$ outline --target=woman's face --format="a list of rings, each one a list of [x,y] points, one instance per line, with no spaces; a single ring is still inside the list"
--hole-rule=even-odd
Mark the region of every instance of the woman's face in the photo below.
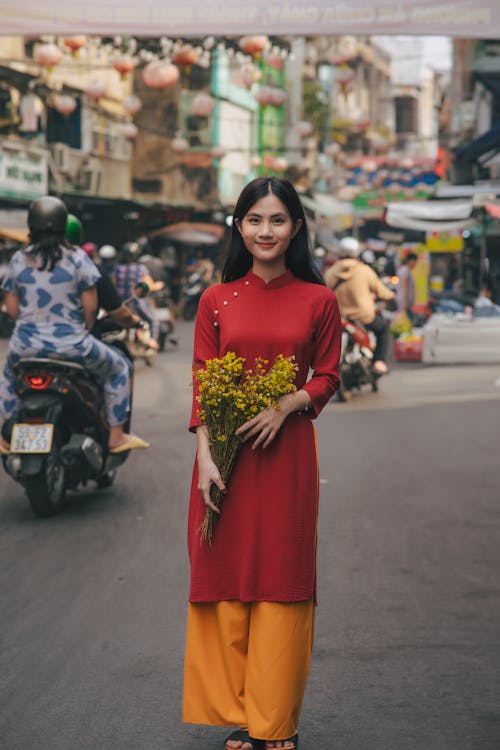
[[[236,219],[235,223],[241,234],[245,246],[256,262],[270,264],[284,263],[284,257],[292,239],[298,232],[302,223],[300,219],[294,224],[286,206],[271,192],[255,203],[241,220]]]

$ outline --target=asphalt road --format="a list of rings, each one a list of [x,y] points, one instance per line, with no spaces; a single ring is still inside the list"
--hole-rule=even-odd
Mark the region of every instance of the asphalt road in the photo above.
[[[301,750],[500,750],[500,522],[498,440],[500,390],[495,384],[500,366],[431,368],[418,365],[395,365],[379,394],[364,394],[346,405],[330,403],[318,421],[321,475],[321,507],[319,529],[319,602],[314,653],[301,723]],[[227,731],[183,725],[180,719],[185,608],[188,580],[185,528],[194,439],[186,430],[190,401],[191,324],[181,324],[179,350],[162,354],[154,368],[137,367],[134,429],[152,442],[151,450],[130,456],[112,489],[75,494],[65,515],[40,521],[32,517],[21,487],[0,474],[0,749],[14,750],[222,750]]]

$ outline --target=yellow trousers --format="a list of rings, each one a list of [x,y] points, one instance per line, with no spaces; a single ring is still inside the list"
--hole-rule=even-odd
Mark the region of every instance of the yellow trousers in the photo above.
[[[296,733],[308,672],[313,639],[314,619],[314,605],[312,601],[290,603],[221,601],[223,602],[189,604],[184,672],[183,721],[191,723],[243,727],[256,739],[277,740],[289,738]]]

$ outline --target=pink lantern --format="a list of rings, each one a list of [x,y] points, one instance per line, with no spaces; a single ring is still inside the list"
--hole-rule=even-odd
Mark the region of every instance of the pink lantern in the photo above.
[[[299,121],[296,126],[298,134],[300,138],[307,138],[311,136],[314,130],[313,124],[307,121]]]
[[[179,79],[179,69],[174,65],[161,61],[154,61],[145,66],[143,73],[143,79],[146,85],[152,88],[165,88],[176,84]]]
[[[259,87],[258,91],[256,92],[255,97],[258,102],[261,106],[269,105],[273,103],[273,86],[264,85]]]
[[[286,158],[282,157],[277,157],[274,159],[274,163],[273,167],[275,171],[281,172],[285,171],[288,167],[288,162]]]
[[[135,67],[136,63],[133,57],[126,54],[116,56],[113,61],[113,67],[120,75],[123,79],[128,73],[132,72]]]
[[[214,159],[216,159],[220,160],[224,158],[226,154],[225,150],[220,146],[216,146],[218,145],[212,147],[210,151],[211,155]]]
[[[124,99],[123,104],[124,109],[131,115],[137,114],[142,108],[142,102],[140,98],[135,95],[130,95]]]
[[[36,50],[35,57],[35,61],[39,64],[49,69],[50,69],[59,63],[63,59],[63,54],[57,45],[50,43],[39,45]]]
[[[92,100],[97,101],[105,95],[106,90],[105,85],[102,81],[97,80],[93,80],[86,84],[84,91],[86,95]]]
[[[271,104],[276,107],[280,106],[286,101],[287,97],[287,92],[279,87],[271,87],[272,89],[271,100]]]
[[[355,76],[354,70],[347,65],[341,65],[335,69],[335,79],[341,86],[349,83],[353,81]]]
[[[262,74],[261,70],[255,65],[251,63],[247,63],[241,67],[240,72],[242,82],[245,87],[250,88],[253,84],[258,82],[261,78]]]
[[[195,48],[191,45],[187,44],[180,47],[172,56],[173,62],[181,67],[190,67],[196,62],[197,58],[197,54]]]
[[[191,114],[200,117],[206,117],[210,116],[215,106],[215,99],[207,93],[201,92],[192,99],[190,110]]]
[[[75,55],[79,49],[85,46],[87,40],[86,36],[82,35],[75,35],[77,36],[64,37],[63,42],[64,46],[71,50],[72,54]]]
[[[171,147],[174,152],[179,153],[183,153],[187,151],[189,146],[187,140],[180,135],[176,135],[171,142]]]
[[[267,48],[269,44],[268,36],[245,36],[240,39],[239,44],[240,48],[246,53],[252,56],[256,56],[263,52],[263,50]]]
[[[122,132],[123,136],[128,140],[132,140],[136,138],[138,134],[138,130],[137,126],[133,123],[126,123],[123,125]]]
[[[75,110],[77,106],[77,100],[73,96],[56,94],[53,99],[54,108],[61,114],[67,116],[71,115]]]

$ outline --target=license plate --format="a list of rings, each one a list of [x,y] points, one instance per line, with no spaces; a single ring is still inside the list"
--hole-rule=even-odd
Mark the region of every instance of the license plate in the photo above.
[[[54,424],[28,424],[18,423],[13,426],[12,432],[10,449],[11,453],[50,453],[52,446]]]
[[[155,311],[155,318],[159,321],[168,321],[170,318],[170,311],[166,308],[157,308]]]

